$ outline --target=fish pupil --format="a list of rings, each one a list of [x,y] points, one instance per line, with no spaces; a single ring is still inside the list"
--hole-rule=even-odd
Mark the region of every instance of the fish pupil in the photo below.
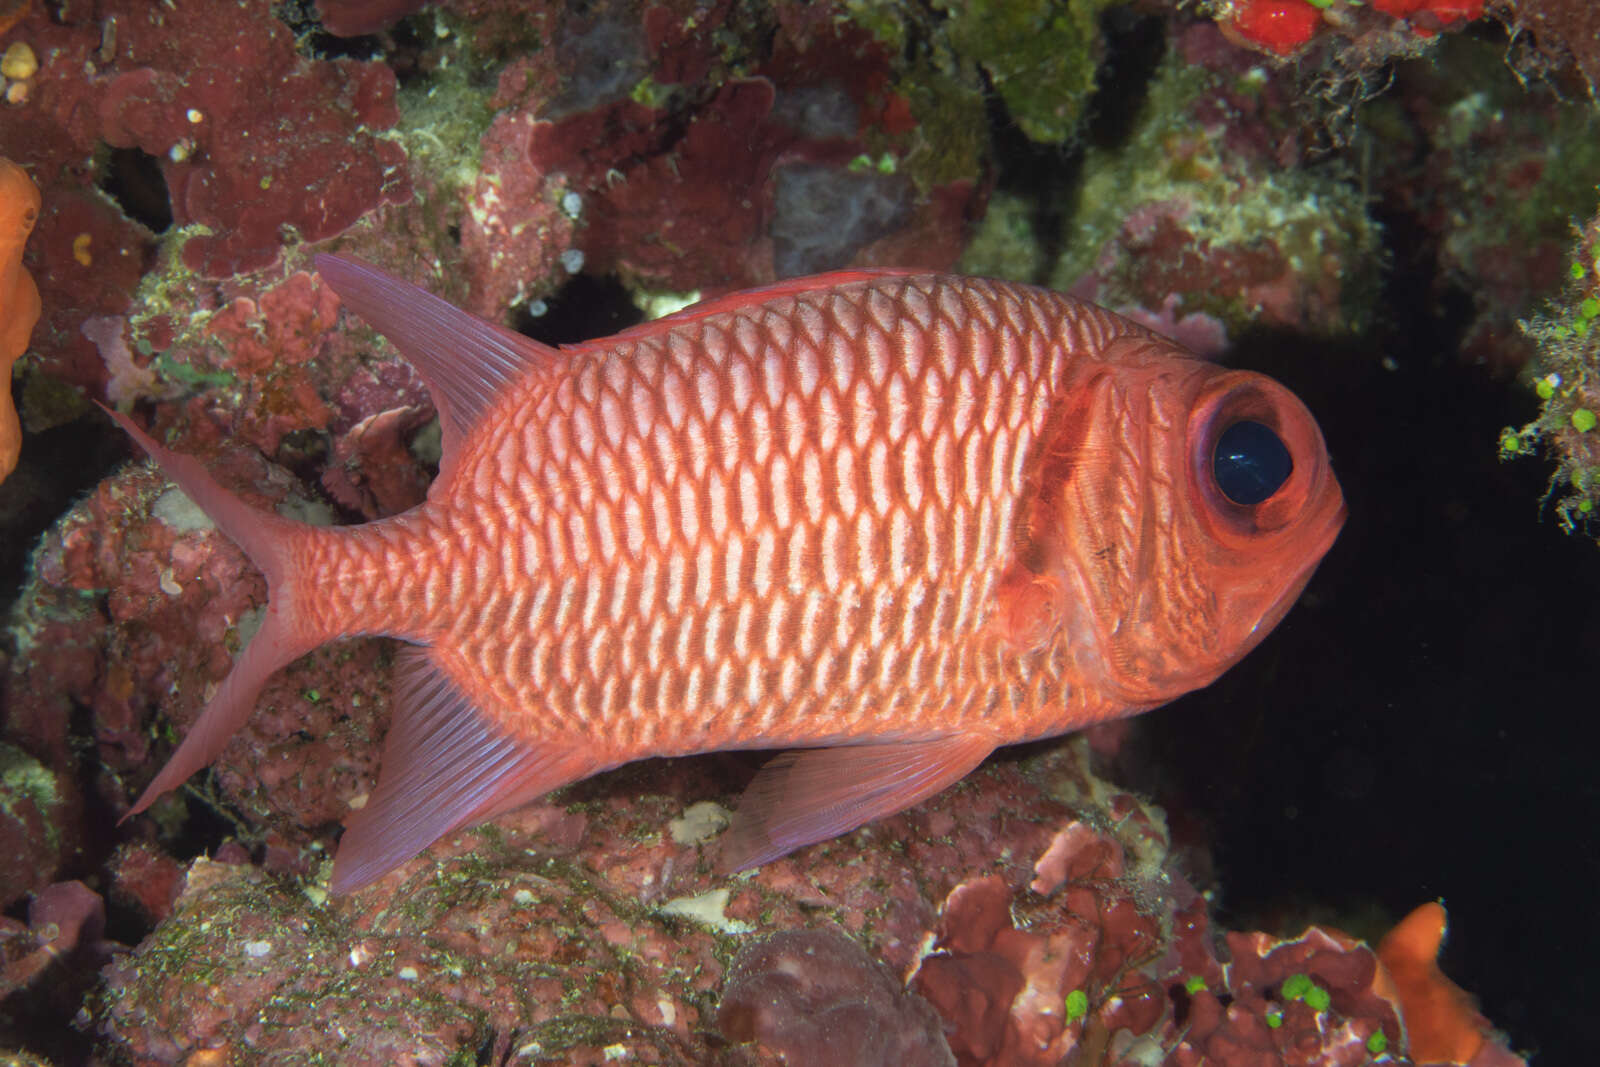
[[[1213,474],[1217,486],[1230,501],[1241,506],[1251,506],[1267,500],[1286,482],[1293,469],[1293,461],[1287,448],[1272,429],[1259,422],[1244,420],[1229,425],[1218,437],[1213,456]]]

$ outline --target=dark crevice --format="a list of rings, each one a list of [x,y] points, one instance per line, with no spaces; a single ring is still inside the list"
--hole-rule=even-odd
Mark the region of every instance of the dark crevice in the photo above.
[[[274,7],[274,15],[289,28],[295,37],[297,51],[306,58],[324,60],[346,58],[365,61],[381,58],[384,52],[383,42],[379,35],[373,34],[349,37],[339,37],[327,32],[323,25],[314,0],[285,0]]]
[[[137,148],[119,148],[110,150],[99,187],[118,204],[127,216],[158,235],[169,229],[173,221],[169,192],[157,158]]]
[[[1102,38],[1107,49],[1096,74],[1096,88],[1090,103],[1085,137],[1090,144],[1103,148],[1112,148],[1126,143],[1134,131],[1139,114],[1146,102],[1152,80],[1166,52],[1166,19],[1159,17],[1138,15],[1123,7],[1112,7],[1101,20]]]
[[[214,772],[207,770],[202,777],[179,788],[176,795],[185,805],[185,817],[178,832],[172,837],[163,839],[162,844],[167,852],[182,864],[199,857],[214,854],[221,845],[238,838],[241,826],[237,820],[214,806],[214,802],[206,798],[221,795],[210,775]],[[149,766],[164,766],[169,753],[159,762],[152,759]],[[204,790],[203,796],[196,790]]]
[[[598,277],[580,274],[572,278],[565,287],[544,302],[544,313],[536,316],[530,313],[528,304],[520,305],[512,326],[519,332],[546,345],[569,344],[610,335],[642,321],[643,316],[622,284],[612,276]]]
[[[1053,264],[1063,251],[1064,227],[1082,171],[1082,153],[1063,146],[1040,144],[1028,138],[1010,117],[997,95],[989,94],[985,100],[997,174],[996,189],[1015,195],[1033,206],[1032,228],[1040,245],[1040,264]],[[1037,283],[1045,283],[1046,277],[1025,279]]]
[[[24,586],[28,559],[42,535],[72,503],[79,494],[93,488],[129,455],[126,436],[104,419],[80,419],[67,424],[26,436],[17,469],[0,485],[0,526],[7,534],[0,538],[0,616],[9,611],[16,592]],[[22,378],[11,383],[15,402],[22,408]]]

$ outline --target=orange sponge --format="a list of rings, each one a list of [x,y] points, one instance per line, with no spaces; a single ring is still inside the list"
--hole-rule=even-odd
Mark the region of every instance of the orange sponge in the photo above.
[[[1485,1044],[1486,1021],[1477,1011],[1470,995],[1444,975],[1435,962],[1446,931],[1446,912],[1441,903],[1431,902],[1414,909],[1382,939],[1377,952],[1397,994],[1413,1060],[1419,1063],[1468,1064]]]
[[[40,194],[24,170],[11,161],[0,158],[0,482],[15,468],[20,451],[21,433],[17,413],[11,399],[10,372],[12,364],[25,350],[41,309],[39,293],[33,280],[21,263],[25,242],[39,216]]]

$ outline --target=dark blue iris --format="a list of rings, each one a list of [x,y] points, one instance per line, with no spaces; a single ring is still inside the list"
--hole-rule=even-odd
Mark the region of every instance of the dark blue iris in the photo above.
[[[1231,502],[1244,506],[1255,505],[1269,498],[1285,483],[1293,469],[1292,459],[1287,448],[1271,428],[1256,421],[1239,421],[1227,427],[1218,438],[1213,458],[1213,472],[1217,486]]]

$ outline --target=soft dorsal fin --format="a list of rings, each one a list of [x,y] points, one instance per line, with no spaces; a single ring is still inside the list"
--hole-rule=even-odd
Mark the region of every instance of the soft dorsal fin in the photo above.
[[[977,767],[995,746],[990,739],[965,734],[935,739],[896,741],[785,752],[762,768],[742,797],[732,827],[723,835],[719,869],[728,874],[767,863],[803,846],[843,834],[870,821],[898,812],[946,788]]]
[[[392,276],[371,265],[349,257],[320,254],[315,257],[316,269],[345,305],[383,335],[416,367],[428,386],[439,411],[446,463],[454,453],[454,446],[467,435],[505,387],[536,368],[562,358],[553,349],[459,308],[419,287]]]
[[[703,300],[671,314],[626,329],[611,337],[599,339],[605,343],[637,340],[657,335],[673,328],[714,315],[748,308],[775,298],[835,288],[843,285],[887,278],[930,273],[925,270],[889,268],[842,270],[784,280]],[[575,348],[597,343],[592,341],[564,347]]]

